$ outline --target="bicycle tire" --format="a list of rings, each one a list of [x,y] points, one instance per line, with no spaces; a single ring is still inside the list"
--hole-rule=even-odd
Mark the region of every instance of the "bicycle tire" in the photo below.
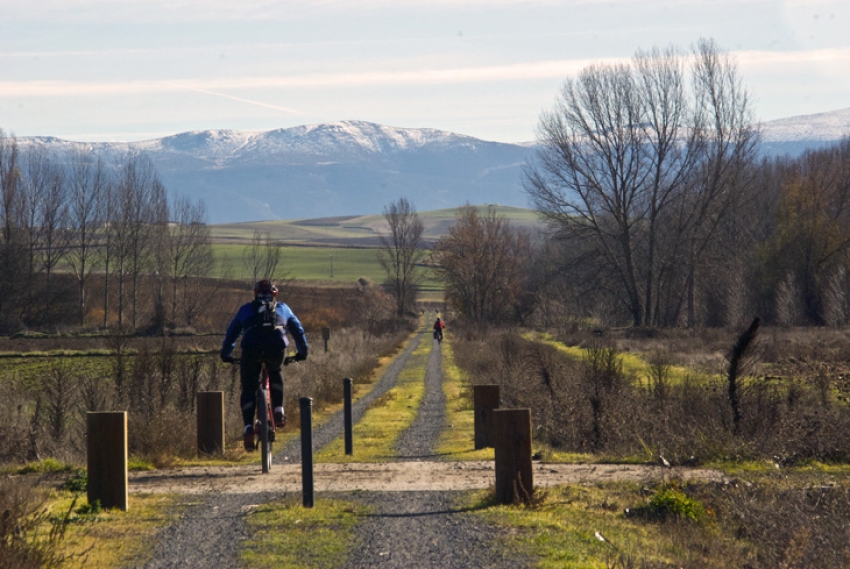
[[[262,459],[262,472],[267,473],[270,471],[272,459],[272,444],[269,438],[269,395],[268,391],[264,389],[259,389],[259,402],[260,432],[260,444]]]

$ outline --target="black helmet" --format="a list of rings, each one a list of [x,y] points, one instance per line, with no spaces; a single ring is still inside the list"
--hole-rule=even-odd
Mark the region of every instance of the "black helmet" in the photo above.
[[[255,284],[254,291],[255,297],[259,297],[263,296],[275,298],[277,297],[278,291],[277,287],[268,280],[263,280],[259,281]]]

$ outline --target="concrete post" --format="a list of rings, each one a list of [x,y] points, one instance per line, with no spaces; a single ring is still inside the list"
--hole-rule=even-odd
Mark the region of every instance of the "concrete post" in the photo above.
[[[473,385],[474,411],[474,447],[476,450],[489,447],[493,447],[493,421],[492,414],[495,409],[499,408],[500,404],[500,391],[498,385]]]
[[[517,502],[529,503],[534,494],[532,467],[531,428],[531,409],[505,409],[493,411],[496,488],[496,503],[501,504],[511,504]]]
[[[197,442],[199,454],[222,454],[225,447],[225,415],[224,392],[220,391],[212,392],[198,392],[196,396],[197,400]]]
[[[103,508],[116,508],[127,511],[128,507],[128,497],[127,412],[89,412],[87,416],[87,466],[88,472],[87,495],[90,505],[99,500]]]

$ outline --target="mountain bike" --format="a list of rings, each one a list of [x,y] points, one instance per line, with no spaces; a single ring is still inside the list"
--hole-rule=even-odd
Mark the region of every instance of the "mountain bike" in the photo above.
[[[263,473],[269,473],[272,462],[272,448],[276,431],[270,395],[270,385],[268,372],[263,362],[260,380],[255,395],[255,418],[253,428],[255,438],[254,449],[260,448],[262,469]],[[232,358],[229,362],[235,365],[241,363],[241,358]]]
[[[260,448],[261,453],[262,473],[269,473],[272,462],[272,444],[275,440],[276,429],[271,400],[269,374],[264,362],[261,369],[261,377],[255,395],[255,418],[253,428],[255,438],[254,449]],[[296,356],[286,356],[283,361],[284,367],[299,360]],[[241,358],[230,358],[228,363],[241,364]]]
[[[438,341],[438,344],[442,344],[441,343],[443,339],[443,334],[441,330],[434,329],[433,334],[433,338]]]

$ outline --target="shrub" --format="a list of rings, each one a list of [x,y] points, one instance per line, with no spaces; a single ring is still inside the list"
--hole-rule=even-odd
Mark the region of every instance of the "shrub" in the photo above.
[[[673,518],[685,519],[697,522],[701,522],[707,519],[708,515],[706,508],[697,500],[686,495],[675,483],[670,483],[659,488],[646,504],[627,510],[627,515],[653,520],[664,521]]]

